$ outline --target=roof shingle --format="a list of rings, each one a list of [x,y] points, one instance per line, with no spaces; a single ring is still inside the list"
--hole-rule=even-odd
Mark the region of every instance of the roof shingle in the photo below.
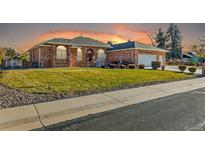
[[[82,46],[88,46],[101,47],[108,48],[111,46],[107,44],[99,41],[97,40],[92,39],[87,37],[83,37],[79,36],[81,37],[76,37],[72,39],[56,38],[49,40],[43,43],[48,44],[60,44],[67,45]]]

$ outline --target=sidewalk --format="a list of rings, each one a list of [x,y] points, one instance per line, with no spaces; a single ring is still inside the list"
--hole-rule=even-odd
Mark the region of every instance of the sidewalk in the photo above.
[[[205,87],[205,78],[197,78],[199,79],[194,79],[167,83],[137,88],[116,91],[93,95],[79,97],[61,100],[50,102],[35,104],[24,106],[5,109],[0,110],[0,130],[29,130],[37,128],[43,127],[65,121],[81,117],[88,115],[115,109],[133,104],[135,104],[154,99],[171,95],[193,90]]]

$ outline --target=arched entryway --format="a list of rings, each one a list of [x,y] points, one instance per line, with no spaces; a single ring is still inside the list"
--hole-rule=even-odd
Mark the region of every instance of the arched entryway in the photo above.
[[[95,60],[94,50],[90,48],[88,50],[87,48],[86,55],[86,62],[89,64],[93,64]]]

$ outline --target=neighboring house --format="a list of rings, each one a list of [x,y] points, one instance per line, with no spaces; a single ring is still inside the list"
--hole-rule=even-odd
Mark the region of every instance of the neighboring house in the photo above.
[[[198,57],[196,53],[191,51],[191,52],[184,53],[183,56],[183,62],[190,62],[197,63],[201,61],[199,57]]]
[[[39,44],[28,50],[30,55],[30,61],[32,62],[33,66],[42,67],[64,67],[68,66],[72,67],[79,66],[94,66],[99,67],[104,66],[106,58],[105,51],[111,46],[109,45],[104,43],[87,37],[83,37],[82,36],[71,39],[55,38],[44,42]]]
[[[20,56],[22,55],[18,54],[12,59],[6,57],[4,60],[4,67],[8,69],[11,69],[22,68],[22,61]]]
[[[166,57],[167,50],[164,50],[156,47],[141,43],[133,41],[127,41],[129,42],[112,45],[112,48],[108,49],[107,53],[106,51],[107,57],[107,62],[110,63],[122,63],[126,64],[130,63],[137,64],[135,65],[143,64],[146,66],[151,66],[151,62],[154,61],[160,61],[161,63],[161,65],[165,65]]]

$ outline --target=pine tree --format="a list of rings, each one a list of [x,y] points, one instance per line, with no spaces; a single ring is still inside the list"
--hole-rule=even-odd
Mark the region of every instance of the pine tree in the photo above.
[[[156,47],[163,49],[166,49],[167,45],[166,46],[167,41],[167,37],[165,33],[163,32],[161,28],[160,27],[157,33],[155,33],[155,37],[154,40],[155,38]]]
[[[168,48],[170,52],[168,57],[173,58],[177,58],[181,59],[182,57],[182,47],[181,42],[182,44],[182,37],[183,39],[181,32],[176,24],[170,24],[170,25],[166,33],[168,41],[169,48]]]

